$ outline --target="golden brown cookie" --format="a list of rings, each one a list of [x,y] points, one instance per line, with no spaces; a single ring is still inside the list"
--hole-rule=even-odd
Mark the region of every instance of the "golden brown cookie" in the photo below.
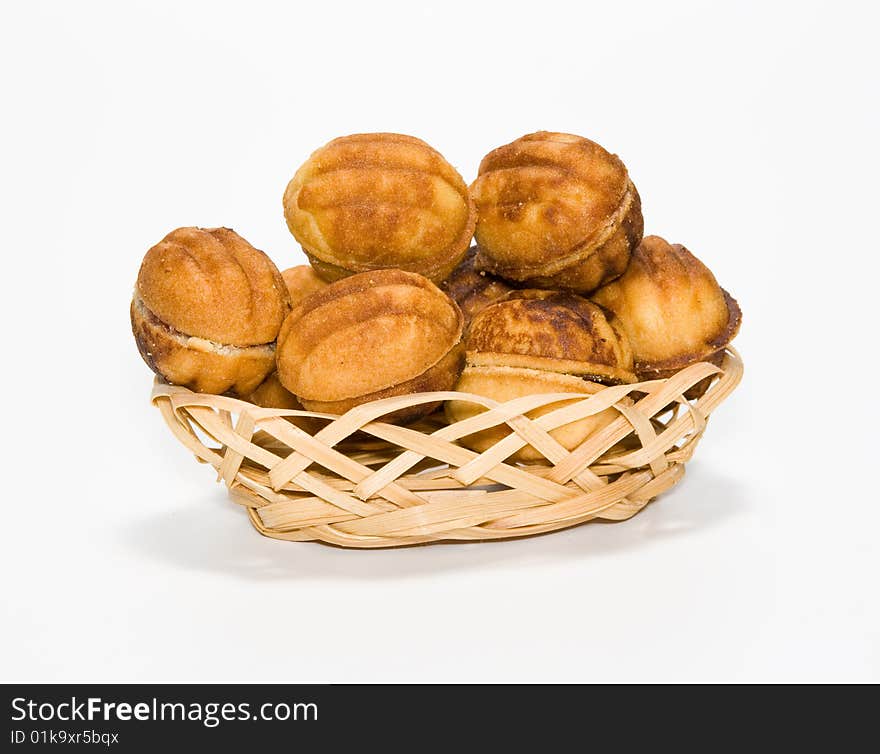
[[[300,265],[286,269],[281,272],[282,277],[287,287],[290,298],[291,307],[295,307],[302,300],[313,293],[324,288],[327,284],[315,271],[310,265]]]
[[[599,392],[604,386],[570,375],[528,368],[496,366],[467,366],[456,386],[456,390],[490,398],[501,403],[524,396],[543,393],[571,393],[578,396],[575,400]],[[606,426],[618,416],[618,412],[611,407],[593,415],[570,422],[550,431],[550,435],[565,448],[572,450],[593,434]],[[459,442],[473,451],[483,452],[512,432],[505,423],[461,438]],[[462,421],[486,410],[478,404],[465,401],[446,401],[445,408],[447,419],[451,422]],[[527,462],[545,458],[533,446],[527,445],[511,456],[508,460]],[[573,402],[562,400],[529,412],[527,416],[534,419],[566,406]]]
[[[594,394],[603,389],[601,383],[630,383],[635,381],[629,344],[612,317],[598,306],[577,295],[564,292],[526,289],[512,292],[505,298],[484,308],[474,317],[465,340],[466,365],[455,390],[475,394],[501,402],[537,393],[570,393],[580,396]],[[573,449],[616,417],[616,410],[610,408],[563,425],[549,433],[564,447]],[[508,435],[511,430],[504,424],[463,437],[460,443],[481,453]],[[465,401],[448,401],[445,406],[446,418],[451,422],[469,418],[486,410],[478,404]],[[544,457],[529,444],[510,457],[515,461],[534,461]],[[558,401],[527,414],[535,418],[568,405],[568,401]]]
[[[487,154],[481,163],[478,176],[470,190],[477,207],[476,239],[480,249],[476,262],[477,269],[537,288],[560,288],[586,294],[623,273],[632,250],[642,237],[643,227],[640,198],[621,159],[584,137],[561,133],[538,132],[520,138]]]
[[[244,399],[262,408],[293,410],[304,410],[303,406],[294,395],[284,388],[277,376],[277,372],[273,371],[253,392]],[[284,418],[311,434],[322,428],[320,420],[310,417],[297,416],[293,417]]]
[[[330,282],[355,273],[384,268],[394,268],[419,273],[437,283],[447,277],[467,251],[474,231],[475,209],[466,184],[453,167],[433,148],[415,137],[388,133],[354,135],[338,138],[313,153],[289,182],[283,200],[285,217],[289,228],[322,278]]]
[[[383,269],[344,278],[311,295],[294,308],[283,324],[278,340],[277,361],[279,380],[309,410],[337,414],[371,400],[417,392],[450,389],[460,374],[464,359],[460,344],[464,320],[456,304],[429,280],[417,274],[393,269]],[[386,420],[407,421],[419,417],[436,408],[435,404],[407,410]]]
[[[277,376],[277,372],[273,370],[265,379],[252,393],[244,399],[262,408],[274,408],[292,410],[302,410],[303,406],[294,395],[284,388]]]
[[[289,311],[289,296],[280,273],[269,258],[231,230],[224,228],[203,229],[188,227],[174,230],[147,252],[140,269],[130,310],[133,331],[140,353],[150,368],[169,382],[185,386],[197,391],[218,394],[231,391],[243,396],[251,393],[274,368],[275,339],[282,322]]]
[[[612,315],[588,300],[575,294],[563,292],[526,289],[510,293],[507,298],[483,309],[472,321],[466,340],[467,364],[473,366],[514,366],[566,374],[609,384],[634,382],[632,354],[627,338]]]
[[[719,364],[724,349],[737,334],[741,321],[741,312],[737,303],[717,282],[711,271],[682,245],[669,243],[657,236],[647,236],[638,247],[624,276],[595,292],[593,300],[614,312],[632,347],[635,369],[640,379],[665,378],[692,363],[709,360]]]

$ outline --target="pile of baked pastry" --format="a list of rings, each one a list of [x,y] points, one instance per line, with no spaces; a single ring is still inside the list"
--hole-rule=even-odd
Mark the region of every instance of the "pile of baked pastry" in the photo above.
[[[621,159],[586,138],[540,131],[493,150],[483,160],[471,187],[438,152],[417,138],[395,134],[362,134],[335,139],[312,154],[292,178],[282,198],[287,225],[312,264],[279,271],[270,259],[230,229],[179,228],[148,250],[139,272],[131,310],[132,328],[143,360],[165,380],[197,391],[237,396],[261,406],[336,414],[372,400],[418,392],[453,389],[502,401],[533,393],[592,394],[608,385],[663,378],[698,360],[719,363],[740,325],[741,313],[734,299],[719,286],[709,269],[682,246],[643,233],[640,197]],[[615,415],[612,408],[553,431],[561,444],[572,448]],[[504,426],[462,439],[466,446],[481,451],[508,433]],[[443,409],[450,422],[485,409],[469,401],[449,401]],[[408,423],[440,407],[435,403],[395,412],[383,420]],[[537,452],[527,447],[516,456],[527,461]]]

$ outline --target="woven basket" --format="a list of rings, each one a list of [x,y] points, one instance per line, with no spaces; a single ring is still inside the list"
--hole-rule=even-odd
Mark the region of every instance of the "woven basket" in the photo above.
[[[244,505],[255,528],[265,536],[294,541],[318,540],[345,547],[376,548],[442,541],[503,539],[554,531],[597,519],[626,520],[680,480],[713,411],[736,387],[742,376],[742,361],[734,349],[728,349],[720,367],[704,362],[687,367],[668,379],[604,388],[595,394],[573,402],[571,394],[534,395],[500,404],[477,395],[454,392],[424,393],[375,401],[338,416],[301,411],[262,408],[230,397],[202,394],[157,381],[151,397],[173,433],[200,460],[214,466],[234,502]],[[375,420],[391,411],[423,403],[451,399],[476,402],[488,410],[450,425],[436,415],[416,426],[397,426]],[[570,452],[548,434],[556,427],[612,407],[620,413],[613,421]],[[456,439],[505,422],[514,431],[481,454],[457,445]],[[529,465],[504,462],[527,443],[539,450],[548,461]],[[534,420],[523,414],[562,399],[568,404]],[[711,385],[699,399],[688,401],[683,394],[706,378]],[[313,417],[314,435],[289,420],[295,417]]]

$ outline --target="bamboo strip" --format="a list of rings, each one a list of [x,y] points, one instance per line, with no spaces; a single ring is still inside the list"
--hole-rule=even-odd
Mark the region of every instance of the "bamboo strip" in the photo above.
[[[451,391],[403,396],[365,404],[339,417],[305,411],[265,409],[230,397],[199,394],[157,381],[151,398],[175,437],[201,462],[212,465],[235,503],[245,506],[253,527],[266,536],[292,541],[316,540],[344,547],[368,548],[401,546],[440,541],[479,541],[542,534],[597,519],[620,521],[633,516],[654,498],[678,483],[706,428],[707,419],[740,383],[743,363],[735,350],[728,349],[720,368],[708,363],[693,364],[667,379],[609,387],[531,420],[529,411],[561,401],[572,401],[571,394],[533,395],[500,404],[483,397]],[[381,418],[389,412],[440,400],[471,401],[485,410],[465,420],[445,426],[439,414],[408,428],[385,423]],[[549,434],[556,428],[613,407],[619,416],[569,452]],[[481,454],[458,445],[460,438],[502,424],[511,432]],[[527,465],[510,463],[508,459],[527,444],[537,449],[547,460]],[[288,420],[298,416],[324,420],[320,429],[311,434]],[[688,401],[683,394],[707,377],[712,384],[699,399]]]

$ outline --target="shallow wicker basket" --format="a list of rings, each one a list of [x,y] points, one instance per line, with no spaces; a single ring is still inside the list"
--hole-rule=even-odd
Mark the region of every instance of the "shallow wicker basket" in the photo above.
[[[570,527],[595,519],[626,520],[680,480],[713,411],[736,387],[742,376],[742,361],[733,349],[727,350],[720,368],[705,362],[692,365],[667,379],[610,387],[532,420],[523,414],[572,396],[568,394],[534,395],[500,404],[476,395],[453,392],[425,393],[381,400],[357,407],[342,416],[263,408],[228,397],[202,394],[157,381],[151,397],[173,433],[199,460],[215,466],[233,501],[244,506],[255,528],[266,536],[295,541],[318,540],[345,547],[375,548],[454,540],[490,540],[532,535]],[[415,426],[394,426],[375,419],[403,407],[447,399],[476,402],[489,410],[450,425],[436,415]],[[557,427],[614,406],[620,416],[570,452],[548,434]],[[457,445],[458,438],[506,422],[514,431],[481,454]],[[527,443],[539,450],[547,462],[524,465],[504,461]],[[705,379],[711,383],[701,398],[688,401],[683,394]],[[313,417],[314,434],[294,424],[295,417]]]

